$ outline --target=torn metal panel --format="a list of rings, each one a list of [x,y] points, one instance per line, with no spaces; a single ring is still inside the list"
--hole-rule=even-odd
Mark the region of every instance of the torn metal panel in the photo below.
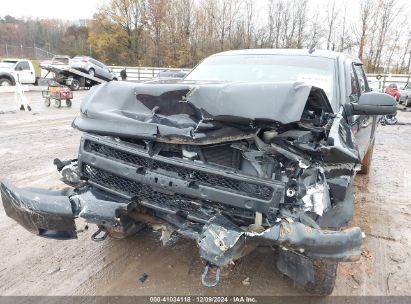
[[[127,210],[128,202],[122,200],[116,197],[111,196],[101,191],[95,190],[93,191],[86,191],[82,193],[71,196],[70,200],[76,205],[75,214],[76,215],[85,219],[90,223],[99,224],[104,223],[105,226],[112,227],[120,226],[120,219],[118,215]]]
[[[200,250],[200,255],[201,257],[214,265],[227,265],[236,260],[243,255],[242,252],[245,246],[246,240],[244,233],[240,228],[221,215],[214,218],[205,226],[198,242]]]
[[[305,211],[311,211],[321,216],[323,215],[324,211],[330,208],[331,204],[329,194],[328,185],[323,183],[324,184],[316,184],[308,188],[306,194],[302,199],[305,205]]]
[[[325,231],[309,227],[300,223],[288,223],[285,221],[277,223],[270,228],[261,233],[249,232],[243,231],[237,226],[223,217],[219,216],[211,220],[209,224],[205,226],[198,242],[199,244],[201,257],[211,263],[220,266],[229,264],[243,255],[249,250],[260,244],[276,245],[280,245],[286,249],[295,251],[312,258],[321,258],[336,261],[355,261],[359,259],[361,252],[360,248],[362,240],[361,230],[358,228],[352,228],[342,231]]]
[[[361,158],[356,146],[353,135],[350,128],[345,119],[338,113],[333,122],[327,140],[327,145],[322,148],[322,153],[324,161],[328,163],[352,163],[356,164],[361,162]]]

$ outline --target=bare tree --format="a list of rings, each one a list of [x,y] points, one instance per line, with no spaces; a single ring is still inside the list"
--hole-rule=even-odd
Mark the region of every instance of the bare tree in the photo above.
[[[380,67],[381,59],[382,52],[385,44],[387,34],[389,29],[393,22],[396,15],[395,12],[397,8],[395,7],[396,3],[396,0],[379,0],[378,11],[379,9],[379,19],[378,17],[379,26],[378,39],[376,47],[376,51],[372,65],[372,68],[375,72]]]
[[[373,17],[374,13],[375,1],[373,0],[360,0],[360,18],[359,31],[360,35],[359,40],[359,47],[358,56],[360,60],[363,60],[364,49],[366,42],[367,35],[369,30],[370,23],[370,19]]]
[[[245,0],[244,5],[245,3],[245,17],[246,37],[245,46],[246,48],[250,48],[251,46],[254,34],[254,30],[255,14],[255,2],[252,0]]]
[[[327,23],[328,27],[327,46],[327,50],[330,50],[330,48],[334,49],[334,46],[331,45],[333,32],[334,34],[336,20],[338,16],[338,11],[336,5],[336,1],[332,0],[332,2],[328,1],[327,12]]]
[[[98,10],[95,21],[100,22],[100,26],[106,28],[106,30],[110,30],[110,25],[106,23],[106,19],[119,27],[118,28],[126,34],[127,40],[126,46],[129,58],[138,59],[139,42],[141,35],[141,28],[143,25],[143,17],[145,13],[145,0],[111,0],[110,2],[104,5]]]
[[[154,64],[158,66],[162,65],[161,54],[161,41],[165,18],[165,14],[167,10],[168,0],[148,0],[147,18],[147,22],[148,26],[151,30],[152,34],[152,39],[154,43]]]
[[[282,0],[269,0],[268,5],[268,13],[269,21],[268,25],[269,31],[269,37],[268,39],[270,47],[280,48],[280,36],[284,28],[283,15],[285,15],[285,2]]]

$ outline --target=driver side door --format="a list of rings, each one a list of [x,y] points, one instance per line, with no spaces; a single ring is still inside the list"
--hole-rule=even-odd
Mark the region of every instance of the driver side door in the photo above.
[[[17,76],[16,82],[18,80],[20,83],[25,84],[31,84],[35,83],[35,76],[33,71],[31,70],[30,65],[27,61],[20,61],[15,67],[15,72]]]
[[[362,160],[367,151],[370,145],[373,144],[374,134],[378,117],[377,116],[363,115],[354,115],[349,118],[349,123],[357,145]],[[370,91],[362,64],[353,62],[350,67],[351,83],[351,90],[350,101],[356,103],[359,99],[362,94]]]

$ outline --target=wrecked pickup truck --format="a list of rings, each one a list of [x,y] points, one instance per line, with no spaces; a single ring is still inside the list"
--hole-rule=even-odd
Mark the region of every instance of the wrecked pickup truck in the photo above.
[[[220,278],[220,270],[224,270],[258,246],[276,247],[276,262],[279,270],[312,293],[329,294],[333,290],[338,262],[359,260],[362,235],[359,227],[341,229],[353,216],[353,179],[357,171],[367,172],[370,164],[378,115],[396,113],[396,101],[386,94],[369,92],[367,80],[360,61],[341,53],[300,50],[246,50],[220,53],[205,59],[184,80],[162,81],[139,84],[111,82],[92,88],[81,106],[81,115],[73,121],[73,127],[83,132],[78,159],[67,161],[54,160],[65,182],[73,187],[60,191],[50,191],[30,188],[20,189],[7,182],[1,182],[1,196],[6,213],[29,231],[44,237],[59,239],[76,238],[75,218],[80,217],[99,226],[92,239],[99,242],[107,237],[123,238],[134,234],[146,226],[160,231],[162,241],[166,243],[173,233],[196,241],[205,266],[201,279],[204,286],[215,286]]]

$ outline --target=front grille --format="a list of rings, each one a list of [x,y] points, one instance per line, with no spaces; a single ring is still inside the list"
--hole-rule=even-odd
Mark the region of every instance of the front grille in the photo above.
[[[270,200],[273,194],[273,190],[270,186],[253,183],[251,182],[238,180],[215,174],[203,171],[197,170],[155,159],[148,156],[143,156],[123,151],[95,142],[87,140],[85,143],[85,150],[89,152],[98,154],[103,156],[135,165],[145,170],[150,170],[154,171],[160,169],[175,174],[185,181],[198,183],[203,185],[226,190],[230,190],[251,197],[266,200]]]
[[[204,147],[201,150],[207,163],[215,164],[235,169],[239,169],[240,159],[241,155],[240,150],[232,148],[228,145],[221,145],[217,146]]]
[[[190,214],[192,216],[206,220],[212,215],[209,210],[205,212],[199,199],[194,200],[187,196],[176,194],[168,194],[156,191],[152,187],[124,177],[118,176],[102,169],[94,167],[88,164],[83,164],[82,171],[83,176],[97,184],[127,196],[127,197],[137,199],[144,205],[145,202],[154,205],[158,208],[175,212],[179,212],[183,211]]]

